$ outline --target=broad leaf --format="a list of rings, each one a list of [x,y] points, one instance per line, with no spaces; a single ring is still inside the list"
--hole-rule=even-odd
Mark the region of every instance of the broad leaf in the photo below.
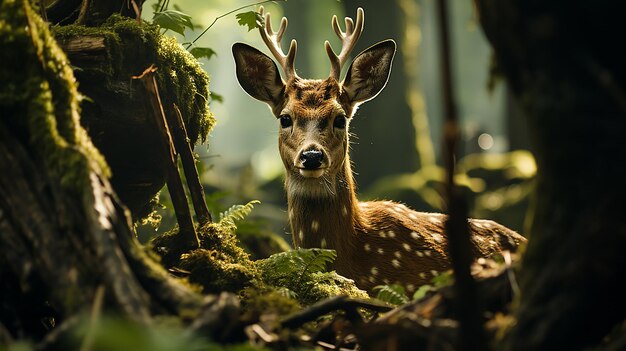
[[[238,23],[242,26],[247,26],[249,31],[253,30],[253,29],[262,27],[264,23],[263,17],[257,12],[253,11],[250,11],[237,14],[236,17],[238,19]]]
[[[195,47],[190,50],[190,52],[195,58],[199,59],[205,57],[209,60],[212,56],[216,56],[217,54],[213,49],[206,47]]]
[[[191,21],[191,16],[182,12],[175,10],[167,10],[160,12],[154,12],[153,22],[157,24],[162,28],[168,29],[176,32],[182,35],[184,35],[185,28],[193,29],[194,27]]]
[[[215,102],[223,103],[224,100],[222,95],[218,94],[214,92],[210,92],[210,95],[211,101],[217,101]]]

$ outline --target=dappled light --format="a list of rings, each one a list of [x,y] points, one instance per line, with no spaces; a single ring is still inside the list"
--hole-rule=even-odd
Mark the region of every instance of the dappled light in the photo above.
[[[528,3],[512,0],[314,0],[0,0],[0,295],[0,351],[35,350],[468,350],[626,350],[626,303],[621,285],[626,272],[626,182],[626,144],[621,142],[626,129],[626,53],[620,34],[626,33],[625,4],[611,1]]]

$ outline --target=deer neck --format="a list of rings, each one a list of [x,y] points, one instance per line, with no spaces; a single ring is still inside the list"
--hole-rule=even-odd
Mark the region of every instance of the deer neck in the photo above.
[[[339,251],[348,247],[356,233],[355,228],[359,226],[360,218],[358,203],[355,193],[355,185],[348,157],[346,157],[343,168],[331,182],[330,187],[332,191],[324,196],[311,195],[301,192],[290,191],[289,182],[293,180],[287,177],[286,182],[289,218],[293,237],[294,245],[298,247],[313,248],[311,247],[334,249]]]

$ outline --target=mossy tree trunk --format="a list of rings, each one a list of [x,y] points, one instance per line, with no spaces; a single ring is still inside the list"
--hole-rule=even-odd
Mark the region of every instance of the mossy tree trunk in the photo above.
[[[623,141],[626,130],[626,52],[623,40],[626,24],[622,17],[626,9],[626,3],[605,0],[591,2],[579,1],[475,0],[483,28],[494,49],[498,68],[510,85],[527,118],[538,165],[538,172],[533,223],[521,275],[522,293],[516,315],[516,323],[506,338],[506,350],[574,350],[597,344],[626,318],[626,302],[623,289],[623,280],[626,275],[626,255],[622,252],[626,246],[626,145]]]
[[[238,303],[232,295],[202,296],[170,276],[154,257],[139,244],[132,231],[129,212],[119,201],[109,182],[110,172],[102,154],[97,150],[80,122],[79,96],[74,76],[66,57],[49,31],[47,26],[25,0],[8,0],[0,3],[0,44],[1,48],[0,90],[0,222],[0,345],[10,343],[13,338],[26,338],[38,341],[51,332],[62,333],[68,329],[60,326],[77,320],[76,316],[88,312],[94,306],[114,312],[138,323],[148,323],[157,315],[174,316],[219,339],[229,321],[237,321],[230,313],[237,309]],[[45,342],[54,342],[58,339],[48,337]]]

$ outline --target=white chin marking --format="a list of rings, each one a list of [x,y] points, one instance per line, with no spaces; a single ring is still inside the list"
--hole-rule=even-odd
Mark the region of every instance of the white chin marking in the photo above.
[[[299,169],[299,174],[306,178],[317,178],[321,177],[323,173],[323,169],[308,170],[304,169]]]

